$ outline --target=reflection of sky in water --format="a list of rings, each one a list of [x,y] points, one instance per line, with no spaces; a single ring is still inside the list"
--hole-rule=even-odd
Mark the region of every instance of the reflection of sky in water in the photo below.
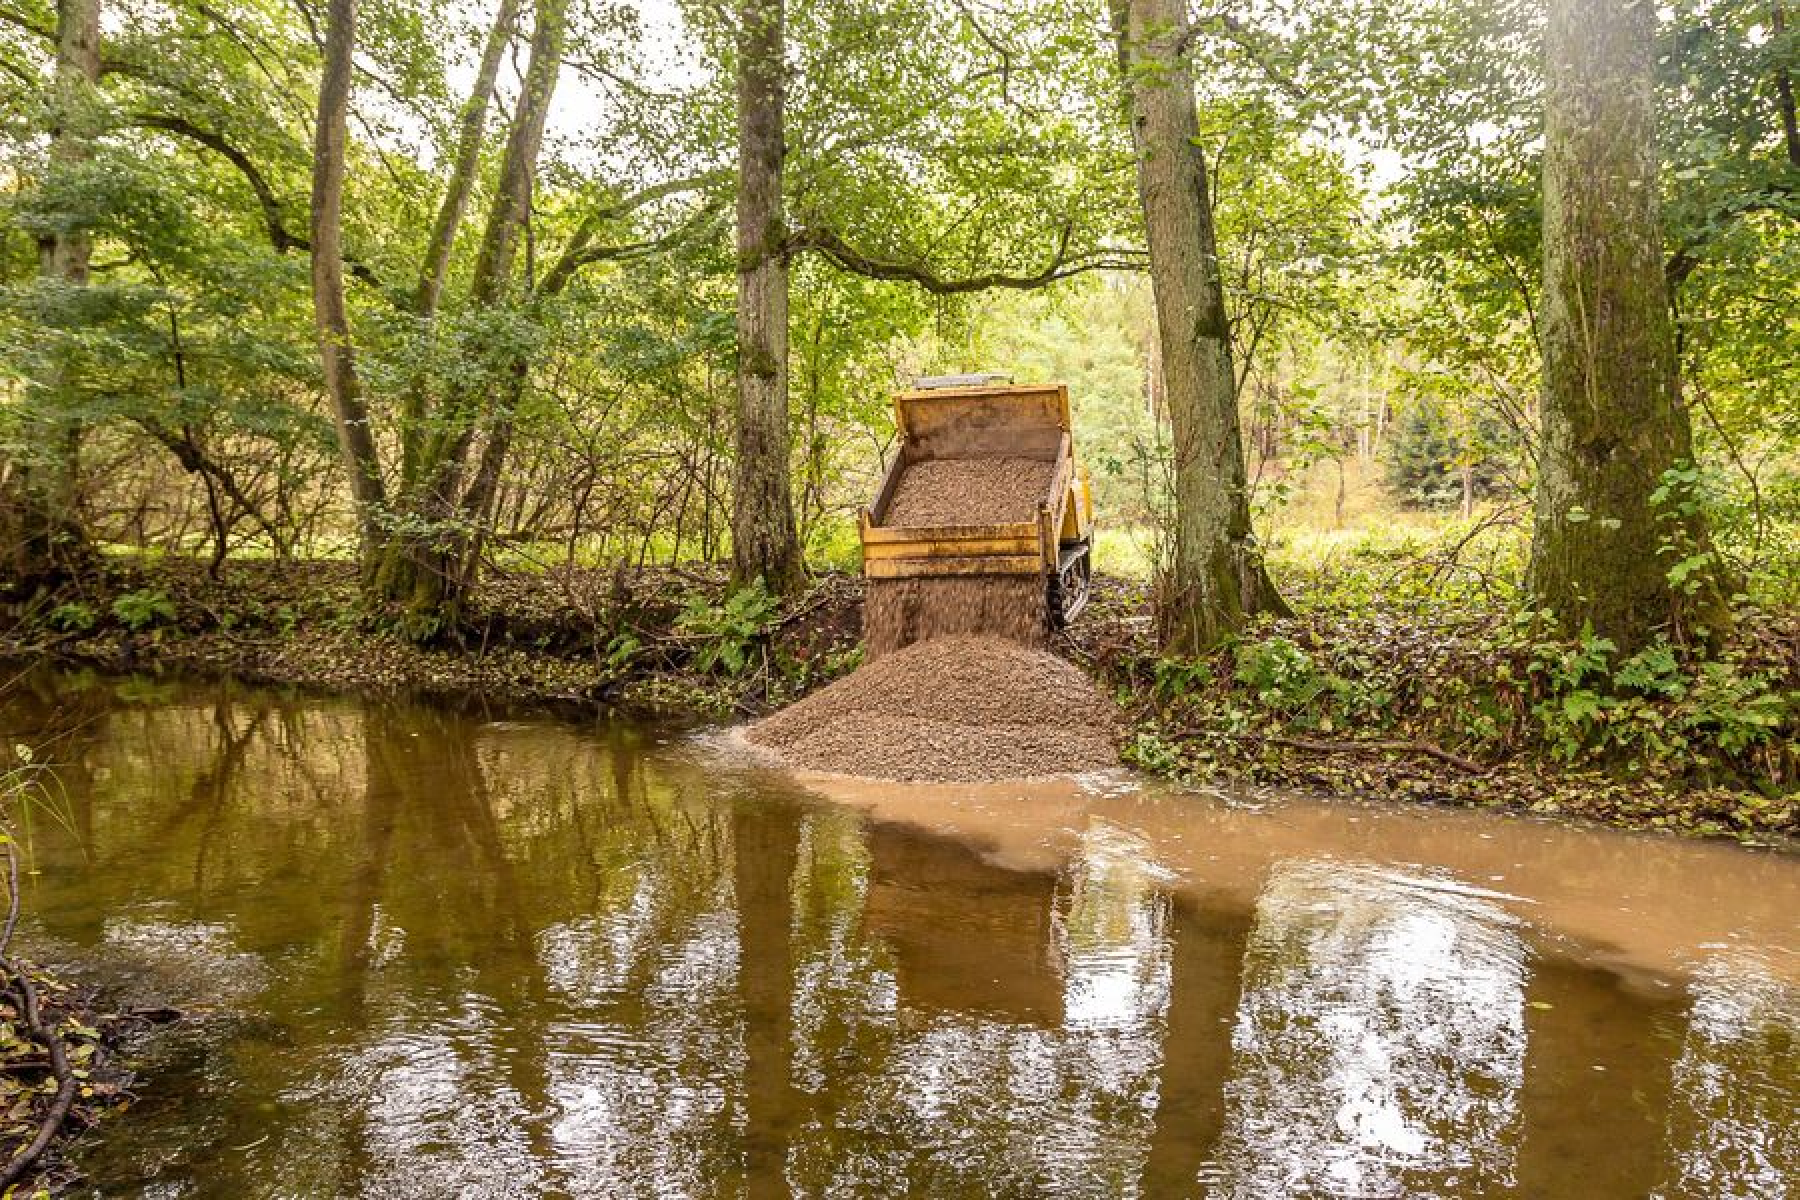
[[[171,990],[178,995],[195,995],[213,1003],[243,1001],[267,983],[268,974],[261,957],[238,950],[234,930],[222,923],[161,918],[148,913],[107,917],[102,926],[102,942],[111,952],[123,954],[128,961],[139,963],[174,981]]]
[[[1066,1026],[1076,1029],[1142,1030],[1159,1016],[1160,1005],[1166,1000],[1167,962],[1160,944],[1162,933],[1158,907],[1149,902],[1154,885],[1164,881],[1164,875],[1148,862],[1142,842],[1104,824],[1095,824],[1085,831],[1078,856],[1070,870],[1070,895],[1062,930],[1066,956],[1064,1004]]]
[[[887,963],[883,936],[907,937],[935,915],[914,900],[889,902],[885,924],[866,942],[833,938],[796,965],[799,976],[831,990],[832,1010],[801,993],[801,1055],[827,1059],[804,1075],[835,1083],[829,1120],[811,1121],[794,1150],[795,1176],[808,1194],[865,1195],[1117,1196],[1133,1190],[1148,1139],[1159,1050],[1155,1022],[1166,985],[1155,899],[1144,864],[1097,843],[1041,901],[1055,910],[1048,926],[1026,921],[988,931],[1001,940],[1040,938],[1037,988],[1060,992],[1061,1006],[1039,1001],[1016,981],[998,998],[978,972],[961,982],[968,1006],[959,1012],[937,988],[917,1002]],[[1028,948],[1008,947],[1008,962],[1027,961]],[[860,837],[855,826],[843,826],[839,836]],[[855,1051],[830,1060],[832,1047]],[[827,1046],[805,1048],[816,1037]]]
[[[1672,969],[1654,1005],[1594,961],[1592,937],[1530,979],[1521,918],[1555,931],[1558,900],[1538,877],[1463,868],[1440,875],[1383,863],[1442,860],[1381,840],[1257,843],[1283,816],[1231,818],[1187,795],[1081,815],[1058,800],[1054,845],[993,843],[886,827],[842,806],[801,804],[777,787],[546,724],[482,725],[401,704],[384,711],[263,700],[256,722],[228,703],[116,713],[87,753],[91,839],[81,852],[48,834],[31,913],[49,936],[172,972],[175,999],[206,998],[236,1011],[176,1029],[185,1079],[149,1078],[145,1101],[84,1149],[98,1195],[254,1196],[738,1195],[758,1143],[800,1195],[1095,1196],[1178,1194],[1199,1175],[1218,1196],[1484,1196],[1520,1190],[1585,1197],[1574,1162],[1616,1149],[1644,1165],[1632,1195],[1784,1197],[1800,1169],[1794,1116],[1800,1008],[1791,964],[1722,955],[1690,980]],[[1619,869],[1583,884],[1646,919],[1682,912],[1669,897],[1704,879],[1688,847],[1613,839],[1579,845],[1632,860],[1658,855],[1655,890],[1621,890]],[[753,922],[741,910],[735,821],[752,810],[795,866],[758,877]],[[1589,1128],[1569,1119],[1568,1096],[1644,1098],[1631,1120]],[[778,1000],[768,1025],[745,1021],[752,976]],[[1758,897],[1703,889],[1706,910],[1738,915]],[[1179,893],[1158,855],[1206,889]],[[1772,954],[1767,919],[1745,938]],[[1575,1130],[1566,1140],[1532,1139],[1551,1124]],[[1235,846],[1230,879],[1207,874]],[[1563,837],[1546,826],[1520,855]],[[1350,866],[1311,857],[1333,852],[1370,860]],[[1238,900],[1268,875],[1253,913]]]
[[[1404,877],[1341,863],[1294,861],[1276,867],[1260,899],[1244,965],[1243,992],[1234,1035],[1226,1128],[1218,1154],[1205,1171],[1218,1195],[1250,1198],[1288,1194],[1413,1196],[1481,1194],[1510,1187],[1525,1043],[1523,1012],[1525,949],[1509,916],[1481,898],[1435,888],[1407,886]]]
[[[738,965],[735,915],[727,911],[703,915],[676,946],[641,948],[655,963],[643,976],[641,993],[621,997],[618,1019],[560,1023],[548,1035],[557,1048],[549,1064],[550,1095],[555,1111],[552,1139],[563,1181],[582,1195],[625,1195],[640,1192],[647,1181],[656,1181],[662,1194],[706,1194],[720,1168],[728,1102],[744,1062],[738,1031],[728,1012]]]
[[[1794,1080],[1800,1079],[1800,990],[1771,976],[1748,957],[1710,962],[1692,982],[1693,1002],[1682,1052],[1674,1067],[1669,1135],[1675,1177],[1657,1194],[1665,1200],[1696,1196],[1777,1200],[1800,1188],[1800,1116],[1795,1110]]]
[[[276,1137],[252,1150],[247,1169],[273,1194],[297,1196],[335,1194],[409,1198],[441,1196],[444,1181],[454,1179],[472,1195],[507,1197],[535,1194],[543,1188],[544,1166],[531,1155],[530,1105],[510,1083],[500,1036],[504,1018],[488,998],[468,994],[454,999],[455,1008],[431,1014],[405,1010],[390,1014],[365,1040],[330,1057],[279,1097],[288,1115]]]

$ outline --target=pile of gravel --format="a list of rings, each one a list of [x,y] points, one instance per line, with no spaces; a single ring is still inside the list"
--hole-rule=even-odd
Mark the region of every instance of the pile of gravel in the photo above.
[[[998,638],[944,637],[914,644],[868,664],[851,675],[750,727],[746,738],[797,768],[900,781],[976,781],[1054,775],[1116,766],[1117,713],[1109,701],[1081,671],[1050,653]]]
[[[987,458],[924,460],[909,465],[901,476],[882,520],[885,526],[920,527],[982,525],[1035,521],[1038,501],[1046,497],[1054,464],[1048,461],[1016,457]]]

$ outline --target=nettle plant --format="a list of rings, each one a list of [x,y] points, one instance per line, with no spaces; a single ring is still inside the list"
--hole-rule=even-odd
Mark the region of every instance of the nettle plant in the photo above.
[[[135,633],[176,621],[178,613],[175,603],[160,590],[145,589],[123,593],[114,600],[111,607],[112,614],[128,629]]]

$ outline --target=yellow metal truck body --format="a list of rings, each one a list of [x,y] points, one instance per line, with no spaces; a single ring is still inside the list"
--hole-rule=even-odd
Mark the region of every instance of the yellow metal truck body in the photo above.
[[[1073,616],[1086,598],[1088,540],[1092,522],[1092,504],[1086,477],[1073,456],[1068,389],[1063,385],[1015,385],[979,380],[905,390],[894,397],[894,412],[902,442],[873,501],[860,516],[865,575],[872,580],[928,578],[969,575],[1041,575],[1045,580],[1053,625]],[[1055,464],[1032,520],[990,525],[892,526],[885,521],[888,508],[905,470],[919,461],[988,457],[1028,458]]]

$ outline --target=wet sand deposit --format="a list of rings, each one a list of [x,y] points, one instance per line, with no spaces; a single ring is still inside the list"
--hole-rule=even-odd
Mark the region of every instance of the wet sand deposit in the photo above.
[[[997,638],[941,637],[897,651],[751,727],[746,738],[799,768],[879,779],[950,782],[1036,777],[1116,766],[1117,715],[1111,703],[1080,670],[1047,652]]]
[[[884,525],[921,527],[982,525],[1034,521],[1038,502],[1047,495],[1053,462],[1015,457],[985,458],[928,460],[911,464],[902,475],[882,520]]]

